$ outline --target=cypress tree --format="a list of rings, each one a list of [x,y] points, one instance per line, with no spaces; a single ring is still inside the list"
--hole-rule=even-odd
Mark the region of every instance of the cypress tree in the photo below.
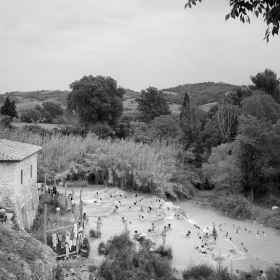
[[[0,109],[0,114],[2,115],[6,115],[11,117],[11,118],[15,117],[18,118],[18,112],[17,114],[16,108],[15,101],[12,101],[12,103],[8,97],[7,97],[3,105]]]

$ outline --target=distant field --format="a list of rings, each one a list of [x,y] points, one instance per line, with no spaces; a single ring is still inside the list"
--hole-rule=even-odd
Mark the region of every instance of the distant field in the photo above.
[[[27,101],[25,102],[23,101],[21,102],[17,104],[16,103],[16,108],[18,112],[20,112],[26,110],[33,109],[38,105],[40,105],[41,106],[43,102],[37,101]]]
[[[124,108],[128,108],[134,110],[136,110],[138,105],[139,104],[135,102],[135,98],[129,98],[131,99],[127,99],[123,101],[123,104]]]
[[[38,123],[39,126],[46,129],[50,130],[54,128],[59,128],[59,125],[57,124],[52,124]],[[20,128],[26,125],[34,125],[30,123],[18,122],[13,122],[12,125],[16,127]]]
[[[170,104],[170,108],[171,112],[175,114],[179,114],[181,109],[181,106],[176,104]]]
[[[16,104],[17,111],[20,112],[24,111],[25,110],[34,109],[37,105],[41,106],[43,103],[44,102],[50,102],[57,103],[61,104],[63,109],[66,109],[66,106],[62,105],[60,102],[53,98],[50,98],[46,100],[42,101],[38,101],[37,99],[31,98],[22,98],[19,103]]]
[[[200,107],[203,111],[208,112],[209,111],[211,107],[215,106],[217,103],[218,102],[212,102],[214,103],[210,103],[199,106],[199,109]]]
[[[176,92],[168,91],[163,90],[163,93],[168,94],[177,95],[180,93]]]

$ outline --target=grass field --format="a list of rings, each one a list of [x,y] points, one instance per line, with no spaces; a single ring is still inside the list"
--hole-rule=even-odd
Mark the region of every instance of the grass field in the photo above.
[[[168,94],[177,95],[180,93],[176,92],[168,91],[163,91],[163,93]]]
[[[217,103],[218,102],[211,102],[213,103],[209,103],[199,106],[199,109],[200,107],[203,111],[208,112],[209,111],[211,107],[215,106]]]
[[[51,130],[51,129],[55,128],[59,128],[59,125],[57,124],[52,124],[38,123],[39,126],[45,129]],[[12,125],[18,128],[20,128],[26,125],[34,125],[30,123],[18,122],[13,122]]]
[[[53,98],[50,98],[46,100],[42,101],[40,101],[34,98],[21,98],[19,103],[16,104],[17,111],[20,113],[21,112],[25,110],[34,109],[37,105],[42,106],[43,102],[50,102],[57,103],[61,104],[63,109],[66,109],[66,106],[62,105],[60,102]]]

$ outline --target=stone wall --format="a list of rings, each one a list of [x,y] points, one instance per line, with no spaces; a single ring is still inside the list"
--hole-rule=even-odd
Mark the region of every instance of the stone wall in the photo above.
[[[20,162],[14,163],[0,163],[0,193],[2,190],[2,201],[8,201],[12,206],[15,214],[15,218],[20,227],[27,229],[31,227],[33,223],[39,203],[39,199],[37,185],[37,153],[31,156]],[[23,181],[21,184],[21,170],[23,170]],[[31,164],[32,166],[32,178],[31,175]],[[4,175],[2,178],[2,173]]]
[[[8,163],[0,163],[0,207],[7,208],[5,209],[11,210],[13,209],[13,205],[12,200],[14,196],[14,192],[15,178],[16,163],[10,163],[6,162]]]

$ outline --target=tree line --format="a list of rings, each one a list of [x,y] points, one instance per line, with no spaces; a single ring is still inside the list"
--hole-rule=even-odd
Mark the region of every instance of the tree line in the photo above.
[[[125,91],[112,77],[96,76],[85,76],[81,79],[73,82],[70,86],[71,90],[67,97],[67,108],[64,112],[60,105],[46,101],[40,106],[21,114],[21,118],[31,119],[33,121],[50,122],[57,119],[62,125],[61,132],[65,134],[85,135],[89,132],[94,133],[102,138],[128,138],[135,141],[148,144],[156,140],[183,145],[184,150],[180,155],[181,161],[191,165],[197,170],[201,177],[198,187],[214,187],[218,190],[225,190],[231,193],[241,192],[249,195],[252,199],[263,195],[269,191],[280,192],[280,104],[279,80],[276,73],[269,69],[250,77],[253,85],[238,87],[220,96],[218,103],[207,112],[200,110],[190,99],[189,94],[185,92],[180,114],[172,114],[170,110],[170,103],[163,92],[154,87],[150,87],[142,91],[135,101],[138,105],[137,111],[131,114],[123,113],[123,96]],[[1,109],[1,114],[16,118],[15,104],[7,98]]]

